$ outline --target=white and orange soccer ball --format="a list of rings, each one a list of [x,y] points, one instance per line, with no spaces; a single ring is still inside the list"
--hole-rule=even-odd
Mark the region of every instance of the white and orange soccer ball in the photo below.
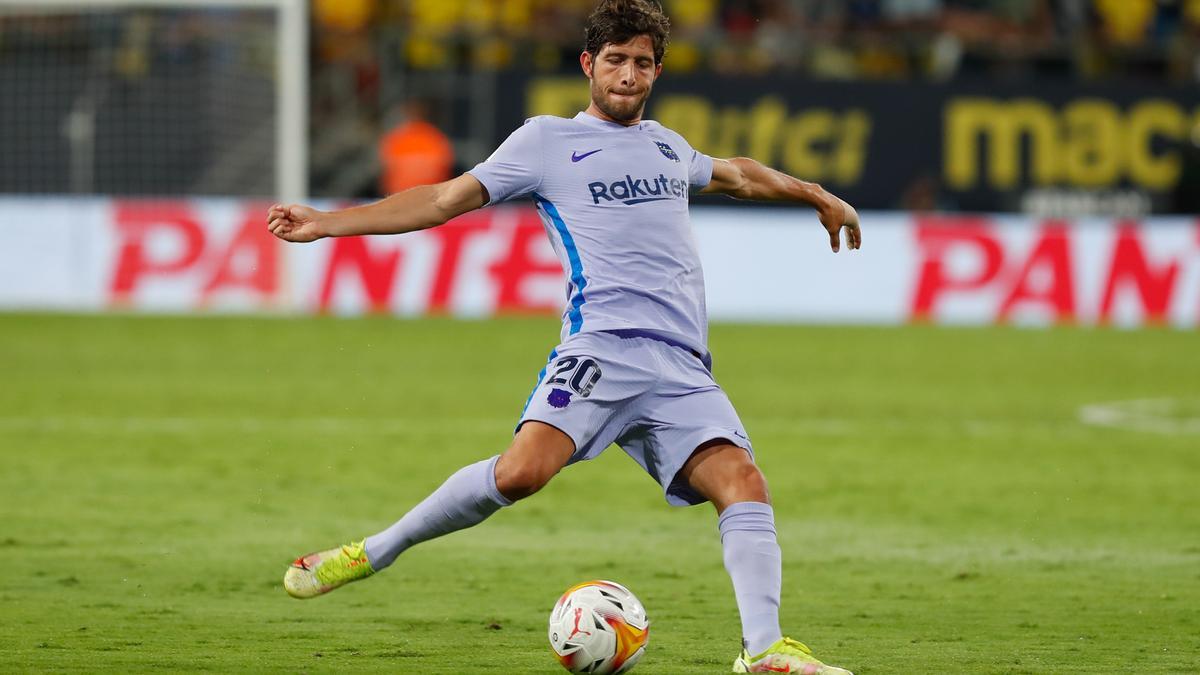
[[[569,672],[605,675],[628,672],[644,654],[648,636],[649,622],[643,605],[626,587],[611,581],[597,580],[582,583],[569,588],[558,600],[549,618],[549,639],[556,658]]]

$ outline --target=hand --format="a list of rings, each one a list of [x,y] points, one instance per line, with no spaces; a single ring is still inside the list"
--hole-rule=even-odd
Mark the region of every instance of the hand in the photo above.
[[[318,223],[328,214],[304,205],[287,205],[275,204],[268,209],[268,229],[275,236],[285,241],[301,243],[315,241],[323,236]]]
[[[839,252],[842,227],[847,230],[847,242],[851,250],[861,249],[861,231],[857,212],[851,205],[834,195],[828,193],[828,198],[818,211],[819,220],[829,234],[831,247],[834,252]]]

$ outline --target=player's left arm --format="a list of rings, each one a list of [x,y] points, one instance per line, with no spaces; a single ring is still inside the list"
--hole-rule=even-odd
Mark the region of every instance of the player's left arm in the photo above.
[[[711,181],[700,192],[726,194],[739,199],[766,201],[786,201],[806,204],[816,209],[820,222],[829,234],[831,247],[835,253],[840,249],[840,232],[844,227],[847,232],[847,242],[851,250],[861,248],[861,232],[858,214],[852,206],[815,183],[806,182],[768,167],[751,158],[714,159]]]

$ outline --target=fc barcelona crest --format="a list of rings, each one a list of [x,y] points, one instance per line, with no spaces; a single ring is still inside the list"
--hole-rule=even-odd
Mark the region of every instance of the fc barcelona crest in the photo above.
[[[571,392],[565,391],[554,387],[548,396],[547,401],[552,407],[561,409],[567,407],[571,400]]]
[[[676,162],[680,161],[679,157],[671,147],[666,142],[656,141],[657,146],[664,156]]]

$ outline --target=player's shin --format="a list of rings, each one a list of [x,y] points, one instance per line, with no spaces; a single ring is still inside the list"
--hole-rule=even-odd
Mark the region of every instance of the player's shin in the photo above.
[[[721,513],[718,524],[722,540],[724,563],[733,584],[747,648],[751,654],[758,654],[780,639],[779,610],[782,574],[780,549],[777,542],[772,506],[756,502],[739,502],[729,506]]]
[[[495,475],[498,456],[464,467],[451,476],[436,490],[387,529],[366,539],[366,552],[372,567],[377,571],[389,565],[405,550],[419,543],[479,524],[502,507],[512,503],[497,490]]]

